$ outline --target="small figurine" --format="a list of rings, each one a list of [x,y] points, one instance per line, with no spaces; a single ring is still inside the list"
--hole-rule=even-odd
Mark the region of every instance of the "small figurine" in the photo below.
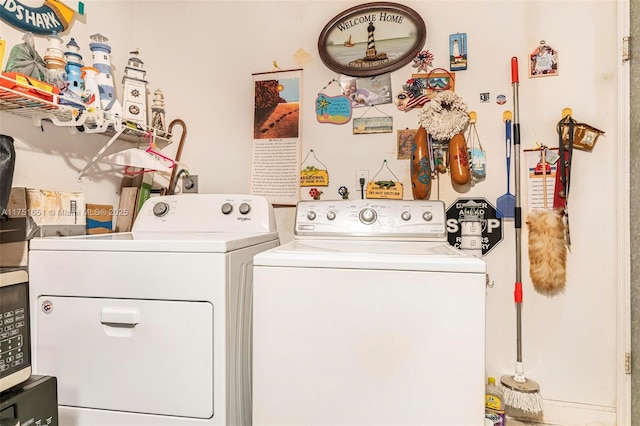
[[[151,127],[163,133],[166,129],[165,122],[165,105],[163,92],[158,88],[154,93],[153,103],[151,107],[152,115]]]
[[[341,186],[338,190],[339,195],[343,198],[341,199],[348,199],[349,194],[348,190],[346,186]]]
[[[145,79],[146,72],[143,68],[144,62],[138,58],[139,52],[140,51],[136,50],[129,53],[132,55],[129,59],[125,70],[122,82],[124,86],[124,97],[123,118],[127,120],[136,122],[144,126],[147,126],[147,82]]]
[[[320,196],[323,192],[314,187],[309,190],[309,195],[315,200],[319,200],[320,198]]]
[[[111,62],[111,48],[108,42],[108,38],[98,33],[90,35],[90,40],[89,47],[92,53],[93,59],[93,68],[97,69],[98,73],[95,78],[99,88],[99,92],[101,106],[104,111],[108,111],[113,115],[121,115],[122,111],[122,107],[116,97],[115,90],[113,83],[113,74]]]

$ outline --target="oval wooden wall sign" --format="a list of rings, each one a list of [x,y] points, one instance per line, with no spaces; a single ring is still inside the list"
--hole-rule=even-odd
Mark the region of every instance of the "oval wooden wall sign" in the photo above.
[[[396,70],[410,62],[423,47],[426,40],[426,26],[420,15],[414,10],[404,5],[387,2],[374,2],[360,5],[346,10],[335,17],[323,28],[318,41],[318,48],[321,59],[326,66],[336,72],[350,76],[361,77],[378,75]]]

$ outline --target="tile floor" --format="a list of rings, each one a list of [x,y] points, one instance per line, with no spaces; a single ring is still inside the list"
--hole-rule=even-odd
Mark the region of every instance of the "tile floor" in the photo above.
[[[507,418],[506,423],[509,426],[561,426],[559,425],[553,425],[545,423],[537,423],[525,422],[509,418]]]

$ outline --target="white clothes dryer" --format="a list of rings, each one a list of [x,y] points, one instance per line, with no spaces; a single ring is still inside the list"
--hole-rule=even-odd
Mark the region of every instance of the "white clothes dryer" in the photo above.
[[[480,259],[463,253],[447,244],[445,207],[441,201],[369,200],[303,201],[297,204],[293,241],[261,253],[254,258],[253,419],[255,425],[323,425],[438,425],[472,426],[484,424],[485,356],[485,302],[486,264]]]
[[[206,194],[153,197],[145,202],[134,223],[132,232],[72,237],[35,239],[30,242],[30,306],[32,314],[33,372],[57,377],[60,424],[66,426],[154,425],[161,426],[251,425],[251,329],[252,263],[254,255],[279,244],[272,206],[264,197],[249,195]]]

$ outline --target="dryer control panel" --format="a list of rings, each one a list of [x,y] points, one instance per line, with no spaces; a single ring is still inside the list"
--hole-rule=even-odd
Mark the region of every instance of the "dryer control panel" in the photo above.
[[[384,239],[385,238],[433,241],[446,241],[446,215],[445,206],[442,201],[428,200],[406,200],[369,199],[365,200],[344,200],[326,201],[318,200],[297,202],[294,232],[297,237],[333,237]]]

